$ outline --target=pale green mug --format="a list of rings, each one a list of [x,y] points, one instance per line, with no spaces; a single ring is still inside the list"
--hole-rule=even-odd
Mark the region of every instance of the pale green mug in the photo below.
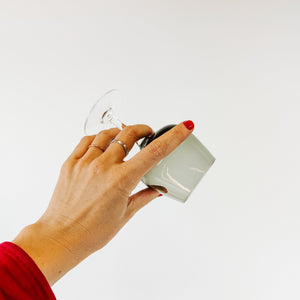
[[[212,165],[214,163],[215,159],[205,146],[192,134],[173,151],[168,156],[163,159],[147,173],[143,176],[142,180],[146,185],[155,189],[169,197],[185,203],[189,196]],[[155,133],[155,136],[144,138],[139,147],[142,149],[145,147],[155,139],[177,125],[167,125]]]

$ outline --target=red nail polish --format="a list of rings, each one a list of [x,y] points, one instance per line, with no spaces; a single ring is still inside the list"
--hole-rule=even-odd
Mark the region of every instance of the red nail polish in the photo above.
[[[159,194],[158,197],[164,196],[163,195],[163,194]]]
[[[188,130],[192,130],[194,128],[194,124],[193,121],[189,120],[184,122],[183,123]]]

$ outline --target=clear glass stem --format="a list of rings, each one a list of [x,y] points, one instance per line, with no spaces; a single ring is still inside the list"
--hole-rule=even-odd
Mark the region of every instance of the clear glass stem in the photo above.
[[[110,123],[115,125],[118,129],[122,130],[122,129],[127,126],[123,123],[117,118],[116,118],[112,112],[112,110],[111,108],[105,112],[102,116],[100,120],[101,123]]]

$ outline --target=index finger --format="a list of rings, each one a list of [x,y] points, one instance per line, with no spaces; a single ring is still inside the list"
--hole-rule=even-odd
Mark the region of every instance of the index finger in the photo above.
[[[142,178],[145,174],[167,156],[181,144],[192,132],[195,124],[191,121],[186,121],[177,125],[165,133],[154,140],[139,152],[133,157],[126,162],[127,167],[132,171],[131,173],[138,179]]]

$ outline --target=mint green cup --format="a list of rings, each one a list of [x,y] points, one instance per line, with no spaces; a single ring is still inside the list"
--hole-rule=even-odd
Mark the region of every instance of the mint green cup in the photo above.
[[[192,134],[171,153],[161,161],[147,173],[143,176],[142,182],[169,197],[184,203],[189,197],[200,181],[215,161],[215,159],[205,146]],[[141,149],[145,147],[155,139],[176,125],[167,125],[155,133],[153,137],[144,139],[140,145]]]

